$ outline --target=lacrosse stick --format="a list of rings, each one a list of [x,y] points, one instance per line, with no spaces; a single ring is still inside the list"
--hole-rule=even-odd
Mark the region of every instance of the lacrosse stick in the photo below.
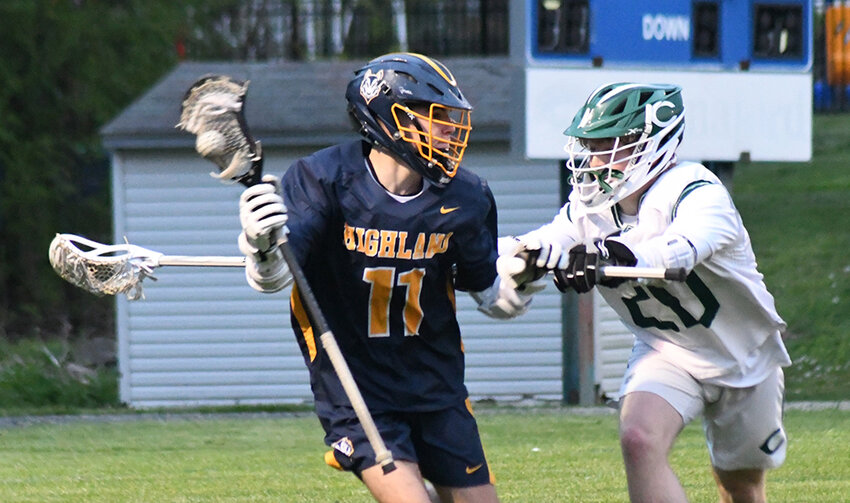
[[[57,234],[49,246],[49,259],[52,266],[59,276],[76,286],[96,295],[114,295],[124,293],[130,301],[143,297],[142,282],[145,278],[157,279],[152,274],[155,268],[165,266],[240,267],[245,267],[245,257],[240,257],[167,255],[131,244],[109,245],[96,242],[74,234]]]
[[[644,267],[622,266],[610,266],[600,266],[597,270],[598,279],[612,278],[639,279],[660,279],[680,282],[684,282],[688,276],[685,268]],[[512,274],[515,284],[523,284],[540,279],[548,273],[553,273],[554,271],[536,267],[536,262],[541,250],[524,250],[522,245],[517,243],[516,257],[522,259],[511,265],[520,274]]]
[[[263,157],[258,142],[254,141],[249,133],[244,114],[244,107],[247,82],[238,82],[228,76],[212,75],[201,78],[187,91],[182,104],[181,119],[177,127],[196,135],[196,150],[201,156],[217,165],[221,173],[212,176],[226,183],[238,182],[249,187],[261,182]],[[292,275],[303,304],[314,327],[320,334],[320,340],[331,361],[335,371],[375,453],[375,458],[385,474],[393,471],[395,467],[391,452],[386,448],[356,383],[320,308],[304,273],[284,234],[277,242]]]

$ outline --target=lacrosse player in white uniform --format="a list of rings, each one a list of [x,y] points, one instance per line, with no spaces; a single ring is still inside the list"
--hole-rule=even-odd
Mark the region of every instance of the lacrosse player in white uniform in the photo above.
[[[765,470],[782,465],[787,447],[782,421],[784,382],[782,367],[791,364],[780,335],[785,326],[757,269],[749,236],[727,190],[713,173],[698,163],[677,161],[675,152],[683,137],[685,111],[679,86],[617,83],[595,89],[566,131],[572,190],[568,201],[551,223],[517,238],[517,247],[497,260],[501,277],[513,277],[518,286],[546,270],[554,270],[557,287],[584,293],[595,287],[636,337],[620,392],[620,438],[631,502],[686,502],[686,495],[667,459],[674,442],[685,425],[702,414],[710,458],[722,502],[765,502]],[[598,267],[608,265],[686,268],[687,281],[610,279],[597,274]]]

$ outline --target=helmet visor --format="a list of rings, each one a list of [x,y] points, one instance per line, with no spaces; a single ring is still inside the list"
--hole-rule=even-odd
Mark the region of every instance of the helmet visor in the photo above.
[[[471,128],[470,110],[448,107],[435,103],[421,106],[407,106],[399,104],[392,104],[392,113],[402,140],[414,145],[422,158],[438,167],[448,178],[454,176],[466,149]]]

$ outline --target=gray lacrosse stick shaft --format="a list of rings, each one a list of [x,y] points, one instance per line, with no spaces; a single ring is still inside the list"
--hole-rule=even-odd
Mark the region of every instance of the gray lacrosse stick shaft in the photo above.
[[[245,257],[215,256],[191,256],[169,255],[162,255],[156,261],[156,266],[188,266],[211,267],[245,267],[246,261]]]
[[[330,359],[336,373],[375,453],[376,463],[381,466],[384,474],[389,473],[395,469],[394,461],[391,453],[386,447],[373,420],[368,408],[333,335],[327,323],[303,271],[289,245],[288,241],[282,239],[278,244],[284,259],[288,264],[303,304],[316,330],[320,335],[320,340]]]

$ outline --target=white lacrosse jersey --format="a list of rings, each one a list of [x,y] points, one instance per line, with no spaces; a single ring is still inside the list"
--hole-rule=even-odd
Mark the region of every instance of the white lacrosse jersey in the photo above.
[[[622,215],[616,207],[600,213],[587,213],[579,199],[571,197],[552,222],[528,234],[542,233],[546,239],[560,242],[565,252],[577,243],[621,233],[619,239],[635,251],[641,266],[666,267],[660,253],[647,253],[649,247],[662,247],[683,237],[691,246],[687,252],[691,266],[686,281],[645,280],[627,281],[615,288],[596,285],[600,293],[640,342],[666,355],[696,378],[711,383],[734,387],[745,387],[757,384],[778,366],[790,365],[790,359],[779,334],[786,326],[776,311],[773,297],[767,290],[757,266],[749,236],[728,192],[717,177],[701,164],[686,162],[677,164],[661,174],[643,196],[636,216]]]

